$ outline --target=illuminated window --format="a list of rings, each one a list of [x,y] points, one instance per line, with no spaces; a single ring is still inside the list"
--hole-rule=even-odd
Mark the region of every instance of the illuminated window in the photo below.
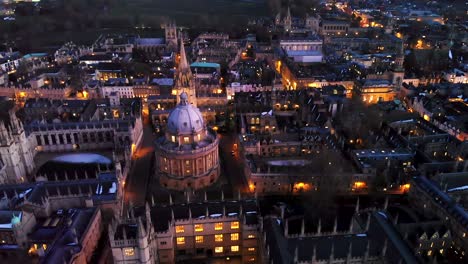
[[[239,246],[235,245],[237,246],[231,246],[231,251],[234,252],[238,252],[239,250]]]
[[[176,233],[183,233],[184,231],[184,226],[176,226]]]
[[[222,230],[223,228],[223,223],[215,223],[215,230]]]
[[[253,257],[248,260],[250,261],[255,261],[255,257]]]
[[[124,255],[127,256],[134,256],[134,248],[124,248]]]
[[[255,238],[255,235],[250,234],[249,236],[248,234],[248,238],[251,239]]]
[[[172,143],[173,141],[175,144],[176,140],[175,136],[171,136]]]
[[[215,242],[222,242],[223,240],[223,234],[219,234],[215,235]]]
[[[177,245],[181,245],[185,244],[185,237],[177,237]]]
[[[199,134],[197,136],[199,142],[201,139],[201,135]]]
[[[232,233],[231,236],[231,241],[235,241],[239,240],[239,234],[237,233]]]
[[[255,249],[254,247],[250,247],[249,249],[248,247],[248,251],[252,252],[256,250]]]
[[[185,163],[187,166],[190,165],[190,161],[188,160],[186,160]]]
[[[42,245],[44,251],[47,250],[47,245],[45,244]]]
[[[202,232],[203,230],[203,225],[201,224],[195,224],[195,232]]]
[[[239,229],[239,222],[237,221],[235,222],[231,222],[231,229]]]
[[[215,253],[223,253],[223,247],[215,247]]]
[[[184,137],[184,143],[187,144],[189,143],[189,137]]]
[[[197,236],[195,237],[196,243],[203,243],[203,241],[204,237],[202,236]]]

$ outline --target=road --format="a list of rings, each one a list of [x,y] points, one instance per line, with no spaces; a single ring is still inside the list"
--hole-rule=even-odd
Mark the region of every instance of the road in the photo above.
[[[236,143],[236,138],[237,134],[232,133],[230,134],[220,134],[220,146],[219,144],[220,152],[220,158],[222,165],[222,172],[227,180],[231,189],[232,193],[237,194],[239,190],[243,193],[247,193],[248,189],[248,185],[246,181],[244,170],[244,165],[238,151],[234,149],[233,145]],[[234,150],[234,155],[230,152]]]
[[[147,117],[144,117],[144,126],[142,142],[140,146],[136,151],[132,159],[132,166],[125,184],[125,193],[124,200],[126,205],[132,202],[134,206],[144,205],[145,202],[148,185],[151,175],[153,175],[154,153],[154,141],[155,139],[152,128]]]

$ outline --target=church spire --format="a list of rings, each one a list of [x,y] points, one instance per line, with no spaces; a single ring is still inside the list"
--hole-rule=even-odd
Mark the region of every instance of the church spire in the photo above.
[[[190,67],[189,67],[185,50],[183,39],[181,37],[180,42],[180,58],[179,62],[178,69],[179,72],[184,71],[190,71]]]
[[[177,95],[181,95],[182,92],[186,92],[188,96],[188,101],[196,107],[196,100],[195,85],[190,67],[185,50],[184,43],[181,37],[180,50],[180,58],[178,67],[175,76],[175,88],[177,92]],[[180,96],[177,96],[177,104],[181,103]]]

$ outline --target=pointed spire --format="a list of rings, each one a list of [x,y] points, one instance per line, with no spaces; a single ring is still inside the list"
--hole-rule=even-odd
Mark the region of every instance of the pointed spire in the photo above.
[[[223,216],[226,216],[226,207],[227,206],[223,205]]]
[[[240,202],[241,198],[241,192],[239,188],[238,193],[238,199]]]
[[[175,221],[175,217],[173,209],[171,207],[171,218],[174,222]]]
[[[146,236],[146,232],[142,221],[141,217],[138,217],[138,237],[140,238],[144,238]]]
[[[208,201],[207,197],[207,193],[208,192],[204,191],[204,200],[205,202]]]
[[[205,215],[207,219],[209,216],[209,210],[208,206],[206,206],[206,210]]]
[[[352,242],[349,243],[349,244],[347,256],[347,259],[346,263],[351,263],[352,255]]]
[[[294,254],[294,263],[298,263],[298,256],[299,258],[298,254],[299,256],[298,251],[298,247],[296,246]]]
[[[188,62],[184,45],[183,39],[181,37],[180,42],[180,58],[178,68],[179,73],[181,71],[191,70],[190,69]]]
[[[313,249],[312,260],[312,264],[314,264],[316,262],[317,258],[316,253],[317,249],[316,248],[316,244],[314,244]]]
[[[333,233],[336,234],[337,230],[337,217],[336,215],[334,222]]]
[[[224,201],[224,192],[222,189],[221,194],[221,201]]]
[[[169,194],[169,204],[172,205],[173,205],[173,201],[172,196],[173,195]]]
[[[330,256],[330,263],[332,263],[335,257],[334,254],[335,249],[334,248],[334,244],[332,241]]]
[[[387,210],[389,201],[389,197],[387,195],[385,198],[384,206],[384,210]]]
[[[289,220],[287,219],[283,220],[285,221],[284,234],[285,237],[288,237],[289,229],[288,231],[289,227]]]
[[[319,218],[317,231],[317,235],[320,235],[321,233],[321,219]]]
[[[353,233],[354,222],[352,217],[351,219],[349,229],[349,233]]]
[[[306,219],[302,218],[301,227],[301,236],[305,236],[305,220]]]

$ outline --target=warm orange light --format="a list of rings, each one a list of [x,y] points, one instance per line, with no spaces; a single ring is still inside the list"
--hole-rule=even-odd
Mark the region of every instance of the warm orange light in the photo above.
[[[364,182],[360,181],[356,181],[355,183],[354,181],[354,189],[362,189],[367,187],[367,184]]]
[[[26,93],[24,92],[20,92],[19,96],[20,94],[20,97],[26,97]]]
[[[299,182],[294,184],[294,190],[297,191],[307,191],[311,190],[311,184],[302,182]]]
[[[250,183],[249,186],[249,190],[252,192],[256,191],[255,190],[255,185],[252,183]]]
[[[405,184],[400,186],[402,192],[408,192],[410,188],[410,184]]]
[[[83,91],[83,98],[87,98],[89,94],[87,91]]]

